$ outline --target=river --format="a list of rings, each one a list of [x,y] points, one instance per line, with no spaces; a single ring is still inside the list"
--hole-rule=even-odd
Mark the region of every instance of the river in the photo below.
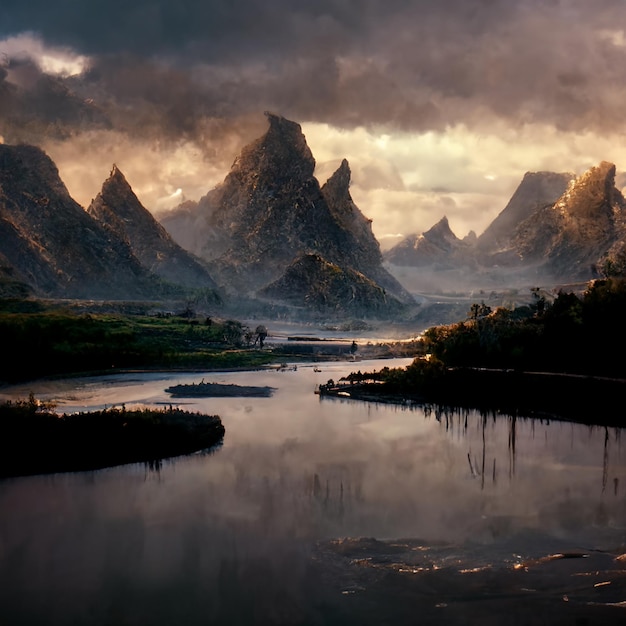
[[[227,431],[222,445],[212,451],[164,461],[157,467],[134,464],[92,472],[48,475],[0,481],[0,624],[100,625],[113,624],[379,624],[428,623],[577,623],[623,623],[626,618],[626,560],[619,558],[626,550],[626,456],[619,429],[464,412],[443,415],[415,408],[322,398],[314,394],[315,386],[353,371],[405,365],[409,359],[298,365],[297,369],[226,373],[136,373],[30,384],[1,389],[0,399],[34,396],[56,403],[58,412],[70,412],[123,404],[149,406],[172,404],[220,416]],[[271,398],[215,398],[171,401],[166,386],[204,381],[274,386]]]

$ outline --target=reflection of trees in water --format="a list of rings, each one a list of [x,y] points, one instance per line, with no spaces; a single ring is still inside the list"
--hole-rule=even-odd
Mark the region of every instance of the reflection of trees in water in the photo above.
[[[476,422],[471,415],[478,415],[480,432],[480,451],[478,455],[472,453],[471,442],[467,454],[468,465],[471,477],[479,479],[483,490],[489,473],[492,485],[497,483],[499,464],[495,455],[489,460],[487,429],[490,424],[507,421],[507,461],[509,482],[515,475],[520,420],[530,426],[531,439],[535,440],[535,429],[538,424],[544,427],[545,444],[548,444],[548,430],[552,423],[563,424],[564,422],[546,417],[528,417],[500,414],[494,411],[484,411],[462,407],[455,407],[433,404],[422,406],[426,417],[434,416],[437,421],[441,423],[447,433],[460,432],[470,440],[470,429]],[[618,496],[620,480],[618,476],[610,477],[610,459],[611,443],[615,442],[620,448],[622,429],[615,427],[588,425],[589,433],[602,433],[603,441],[602,475],[601,490],[603,494],[611,481],[613,488],[613,495]],[[572,422],[572,450],[574,447],[576,428],[585,428],[584,424]]]
[[[318,464],[312,478],[310,495],[314,507],[327,518],[339,521],[343,520],[345,514],[350,511],[355,503],[363,501],[363,482],[365,471],[364,464],[357,462],[348,464],[342,463],[326,463]]]
[[[609,480],[610,456],[610,444],[611,440],[610,435],[610,429],[604,426],[603,466],[602,479],[602,493],[604,493],[608,484]],[[621,429],[618,428],[614,428],[614,439],[619,450],[621,443]],[[613,492],[614,496],[617,496],[619,491],[619,477],[614,476],[612,481],[613,485]]]
[[[460,407],[453,407],[433,404],[423,406],[425,417],[433,415],[437,421],[441,423],[449,434],[457,430],[461,432],[469,439],[470,419],[471,414],[478,414],[480,421],[480,436],[481,444],[479,457],[472,456],[471,445],[467,453],[468,464],[471,476],[475,478],[480,478],[481,484],[481,489],[484,489],[487,475],[490,474],[492,484],[497,484],[498,466],[496,455],[488,463],[487,448],[487,430],[489,423],[494,425],[499,421],[507,420],[508,424],[508,476],[510,481],[515,473],[515,465],[517,438],[517,416],[498,415],[496,411],[482,411]]]

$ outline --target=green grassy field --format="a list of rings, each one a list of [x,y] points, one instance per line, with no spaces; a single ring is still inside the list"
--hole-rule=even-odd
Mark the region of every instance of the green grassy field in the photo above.
[[[231,368],[256,367],[270,362],[275,359],[270,352],[251,348],[254,338],[249,329],[236,320],[189,319],[178,316],[127,315],[102,313],[80,313],[53,309],[22,312],[0,312],[0,340],[5,358],[0,361],[0,381],[13,382],[54,375],[109,371],[113,369],[144,368]]]

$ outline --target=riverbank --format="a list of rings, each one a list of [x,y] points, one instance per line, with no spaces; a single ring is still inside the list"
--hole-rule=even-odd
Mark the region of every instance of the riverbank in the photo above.
[[[0,478],[49,473],[93,470],[131,463],[155,463],[166,458],[198,452],[221,444],[225,430],[219,417],[175,409],[158,409],[128,410],[124,407],[81,413],[60,415],[52,411],[52,407],[42,406],[32,397],[27,401],[0,403]]]
[[[395,377],[393,372],[381,372],[382,379],[358,382],[350,381],[350,377],[331,385],[320,385],[318,392],[321,396],[402,405],[434,405],[441,409],[464,408],[515,416],[567,420],[592,425],[626,427],[626,416],[622,404],[626,388],[626,379],[548,372],[525,372],[477,368],[449,368],[434,374],[425,374],[421,377],[405,378]]]

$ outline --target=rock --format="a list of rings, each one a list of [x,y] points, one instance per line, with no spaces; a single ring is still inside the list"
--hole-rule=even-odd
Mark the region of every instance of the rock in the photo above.
[[[544,273],[560,279],[587,280],[597,276],[598,265],[616,243],[624,240],[625,231],[623,227],[625,203],[623,196],[615,187],[615,164],[604,162],[591,168],[571,182],[568,188],[554,204],[539,209],[515,229],[511,243],[523,264],[539,264]]]

